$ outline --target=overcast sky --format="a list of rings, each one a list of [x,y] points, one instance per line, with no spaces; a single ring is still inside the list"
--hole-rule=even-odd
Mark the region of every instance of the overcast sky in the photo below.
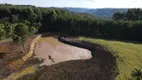
[[[75,7],[90,8],[142,8],[142,0],[0,0],[0,3],[4,3],[15,4],[23,4],[27,5],[27,4],[45,7]]]

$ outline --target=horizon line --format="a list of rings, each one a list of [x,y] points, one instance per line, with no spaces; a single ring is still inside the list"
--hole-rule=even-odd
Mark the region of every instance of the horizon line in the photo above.
[[[16,5],[14,6],[18,5],[21,6],[19,5],[26,6],[32,6],[44,8],[74,8],[87,9],[138,9],[136,8],[142,9],[142,8],[138,7],[132,7],[134,8],[130,7],[126,7],[128,8],[122,7],[103,7],[93,8],[89,7],[91,8],[87,7],[78,7],[72,6],[68,7],[70,6],[67,7],[63,6],[65,7],[52,6],[41,6],[29,4],[14,4],[4,3],[0,3],[0,4],[7,5]]]

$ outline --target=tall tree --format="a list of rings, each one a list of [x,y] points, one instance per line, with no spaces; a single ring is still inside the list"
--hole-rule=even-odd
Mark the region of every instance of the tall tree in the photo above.
[[[113,16],[113,20],[124,20],[125,18],[125,13],[124,13],[116,12],[118,13],[114,13]]]
[[[23,23],[17,23],[19,24],[15,26],[13,39],[15,43],[23,43],[27,40],[26,39],[29,35],[29,31],[28,26]]]

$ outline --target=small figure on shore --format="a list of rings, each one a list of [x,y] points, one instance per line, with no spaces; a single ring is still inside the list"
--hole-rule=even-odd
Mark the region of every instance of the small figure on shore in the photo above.
[[[54,63],[54,60],[49,54],[48,58]]]

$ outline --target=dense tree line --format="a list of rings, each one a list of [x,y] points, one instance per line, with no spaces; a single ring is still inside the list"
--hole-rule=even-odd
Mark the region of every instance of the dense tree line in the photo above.
[[[136,9],[129,9],[127,12],[123,13],[119,13],[121,12],[114,13],[113,18],[115,20],[130,20],[134,21],[138,20],[142,20],[142,9],[138,9],[140,8]]]
[[[26,41],[27,37],[32,35],[37,32],[37,29],[33,26],[28,25],[25,23],[18,23],[12,24],[6,23],[8,24],[0,24],[0,40],[8,38],[12,38],[15,43],[24,43],[22,42]]]
[[[91,15],[80,13],[81,14],[66,11],[62,9],[52,8],[45,8],[37,7],[29,5],[17,5],[5,4],[1,4],[0,7],[0,25],[1,23],[0,28],[1,26],[0,30],[1,36],[0,34],[0,39],[8,38],[11,37],[15,39],[13,40],[16,40],[22,38],[22,39],[25,37],[20,37],[21,36],[17,33],[23,32],[14,28],[17,28],[17,25],[22,24],[24,24],[21,26],[27,27],[28,25],[29,30],[28,30],[29,32],[28,33],[34,32],[35,34],[38,28],[39,30],[39,32],[54,31],[58,31],[58,27],[55,28],[54,26],[55,26],[54,22],[58,19],[59,20],[61,18],[65,20],[69,19],[69,18],[73,17],[77,19],[77,18],[88,19],[93,19],[95,18]],[[11,33],[4,33],[7,32],[4,28],[4,26],[9,27],[7,26],[12,26],[10,27],[12,31]],[[19,35],[19,37],[17,37],[15,36]],[[27,35],[26,32],[25,35]],[[11,35],[9,36],[8,34],[9,34]],[[26,29],[25,27],[24,29]],[[34,30],[36,31],[33,31]],[[16,31],[18,32],[15,32]]]
[[[114,21],[109,20],[105,20],[97,19],[93,16],[88,14],[82,13],[76,13],[67,11],[63,9],[53,8],[46,8],[38,7],[27,5],[26,6],[22,5],[15,5],[5,4],[1,4],[0,7],[0,39],[11,37],[16,41],[18,40],[19,41],[25,40],[27,36],[31,35],[37,32],[37,29],[39,33],[46,32],[62,32],[77,35],[85,35],[89,36],[106,38],[119,39],[131,40],[142,41],[142,26],[142,22],[140,16],[142,16],[142,15],[137,15],[138,13],[140,14],[141,14],[141,10],[139,9],[134,9],[134,11],[135,12],[131,12],[133,9],[128,10],[128,12],[126,13],[115,13],[113,17],[114,17]],[[137,14],[134,15],[139,17],[135,19],[134,20],[130,14],[132,13],[133,15],[136,11],[137,13]],[[126,18],[127,20],[124,19]],[[126,16],[127,14],[127,18]]]

